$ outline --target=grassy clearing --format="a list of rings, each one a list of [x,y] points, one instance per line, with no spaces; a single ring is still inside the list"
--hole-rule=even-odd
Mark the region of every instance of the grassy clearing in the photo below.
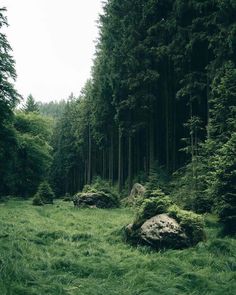
[[[49,205],[42,207],[33,207],[30,202],[26,202],[13,200],[6,203],[0,203],[0,295],[58,295],[62,294],[71,295],[142,295],[215,294],[235,294],[236,286],[235,282],[236,274],[235,248],[236,244],[234,239],[217,237],[218,230],[215,219],[211,216],[207,217],[207,227],[208,241],[190,249],[161,252],[153,252],[146,248],[135,248],[122,242],[120,228],[133,220],[133,212],[128,209],[101,210],[97,209],[76,209],[70,204],[59,201],[54,205]]]

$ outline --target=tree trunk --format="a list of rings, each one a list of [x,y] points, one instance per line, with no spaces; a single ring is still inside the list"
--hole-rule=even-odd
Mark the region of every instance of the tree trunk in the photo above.
[[[129,192],[131,191],[132,185],[132,137],[131,133],[129,133],[128,144],[128,184]]]
[[[106,151],[104,146],[102,153],[102,160],[103,164],[101,165],[103,166],[102,168],[103,170],[102,169],[103,173],[102,171],[103,179],[106,179]]]
[[[91,184],[91,173],[92,169],[91,164],[92,164],[91,160],[92,156],[92,147],[91,132],[90,125],[89,123],[88,130],[88,139],[89,143],[88,150],[88,170],[87,183],[90,184]]]
[[[109,152],[109,180],[113,185],[114,181],[114,140],[113,133],[111,133],[110,141]]]
[[[151,112],[150,116],[149,125],[149,173],[150,173],[154,165],[154,124],[153,115]]]
[[[123,184],[123,162],[122,145],[122,131],[120,127],[119,127],[118,144],[118,186],[119,192],[121,192]]]

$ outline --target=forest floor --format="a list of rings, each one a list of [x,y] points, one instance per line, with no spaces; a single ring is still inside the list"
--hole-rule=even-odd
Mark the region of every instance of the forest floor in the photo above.
[[[58,295],[62,294],[71,295],[144,295],[213,294],[226,295],[235,294],[236,286],[236,267],[235,252],[236,240],[228,238],[221,238],[217,236],[219,230],[215,219],[212,215],[206,216],[207,232],[208,239],[205,243],[200,243],[194,248],[183,250],[171,250],[159,252],[154,252],[145,247],[135,248],[123,242],[121,231],[122,227],[133,220],[134,213],[129,209],[102,210],[98,209],[76,209],[69,203],[58,201],[53,205],[47,205],[43,207],[35,207],[31,205],[31,201],[24,201],[12,200],[5,203],[0,203],[0,295]]]

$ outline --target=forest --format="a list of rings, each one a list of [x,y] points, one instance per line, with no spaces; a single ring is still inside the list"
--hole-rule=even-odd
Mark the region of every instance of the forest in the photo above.
[[[27,281],[35,281],[36,274],[17,285],[10,286],[17,276],[10,268],[4,270],[4,276],[11,272],[12,278],[0,280],[0,290],[4,294],[42,294],[146,294],[233,294],[235,289],[235,264],[236,200],[236,0],[107,0],[98,22],[100,34],[96,44],[96,52],[90,77],[77,98],[72,94],[65,100],[44,103],[40,102],[30,94],[25,102],[14,86],[17,75],[11,47],[2,29],[8,25],[6,8],[0,9],[0,203],[8,206],[9,216],[15,211],[20,223],[22,210],[38,228],[40,220],[30,211],[40,214],[48,232],[41,233],[34,247],[46,247],[50,253],[50,278],[47,283],[53,287],[47,288],[40,283],[30,285]],[[178,221],[188,240],[164,241],[154,245],[146,236],[144,243],[140,243],[140,233],[146,221],[164,214]],[[7,255],[7,242],[3,239],[6,228],[12,228],[5,212],[3,222],[0,226],[0,248]],[[75,246],[69,244],[77,240],[82,243],[81,253],[89,246],[88,253],[78,258],[79,266],[73,265]],[[97,274],[95,235],[99,233],[102,237],[99,265],[104,276]],[[140,258],[140,267],[149,274],[144,282],[129,269]],[[75,236],[77,218],[87,225],[91,217],[95,227],[88,230],[84,223],[80,237]],[[82,293],[71,283],[81,267],[85,273],[81,274]],[[70,273],[71,277],[65,277],[66,290],[62,282],[52,283],[57,272]],[[155,259],[160,260],[166,269],[167,287],[164,282],[160,269],[155,269]],[[60,242],[72,255],[59,260]],[[121,229],[135,217],[130,233],[127,226],[124,234]],[[105,256],[106,250],[120,269],[114,267]],[[112,229],[103,235],[98,224],[104,225]],[[90,208],[73,211],[73,201],[75,208],[89,204]],[[0,275],[4,265],[4,255],[0,255]],[[97,204],[91,203],[91,199],[97,195],[101,198]],[[27,246],[34,256],[40,250]],[[118,264],[127,256],[130,263]],[[126,282],[132,280],[132,286],[126,290]],[[123,281],[119,286],[113,282],[119,278]],[[96,209],[103,201],[105,210]],[[48,263],[39,259],[38,267]],[[112,235],[109,246],[107,240],[108,232]],[[86,274],[85,265],[90,266],[89,274]],[[58,204],[55,209],[45,204],[53,204]],[[155,275],[160,279],[155,286]],[[150,245],[158,251],[149,250]],[[123,240],[132,240],[126,245]],[[57,224],[54,231],[53,219]],[[89,261],[90,249],[93,255]],[[41,273],[40,281],[45,279]],[[28,263],[28,258],[21,263]],[[178,277],[180,281],[171,280]]]

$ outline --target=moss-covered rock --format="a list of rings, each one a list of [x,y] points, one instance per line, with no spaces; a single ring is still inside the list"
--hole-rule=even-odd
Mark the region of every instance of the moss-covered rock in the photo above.
[[[204,230],[204,220],[202,216],[191,211],[188,211],[180,209],[177,205],[174,205],[168,208],[168,215],[173,218],[177,220],[184,231],[188,237],[190,246],[195,245],[199,242],[205,240],[206,236]]]
[[[193,246],[205,239],[204,224],[202,216],[201,216],[190,211],[183,210],[172,203],[170,197],[163,195],[159,198],[153,197],[145,200],[136,215],[136,217],[133,223],[125,227],[125,235],[127,240],[135,244],[145,244],[157,249],[166,248],[178,249]],[[155,195],[154,191],[153,195]]]
[[[98,191],[96,192],[84,192],[76,194],[73,199],[74,205],[76,207],[81,207],[100,208],[112,208],[120,206],[118,200],[114,195],[106,193],[102,191]]]

